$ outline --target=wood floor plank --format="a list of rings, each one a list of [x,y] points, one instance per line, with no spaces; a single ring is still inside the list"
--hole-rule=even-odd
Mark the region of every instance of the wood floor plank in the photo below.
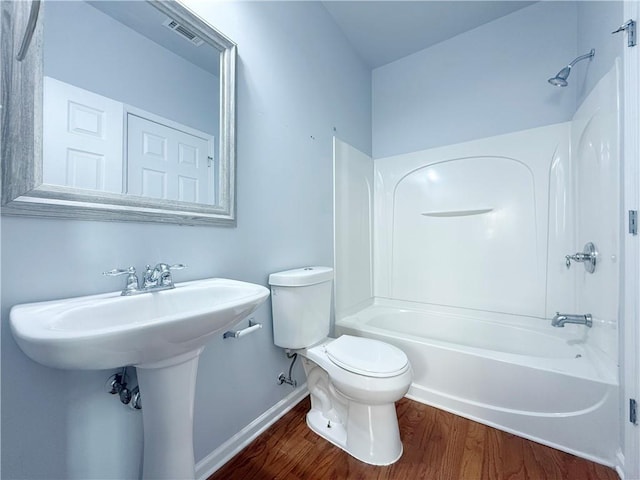
[[[464,449],[461,460],[459,477],[462,478],[474,479],[482,477],[482,473],[484,454],[484,440],[486,427],[476,422],[469,421],[466,438],[464,444]]]
[[[503,449],[501,432],[494,429],[485,429],[484,436],[483,462],[482,469],[482,473],[480,478],[490,480],[502,480],[504,475],[503,456]]]
[[[527,478],[546,480],[561,479],[565,476],[562,459],[566,456],[561,454],[557,450],[527,441],[523,440],[522,445],[523,463]]]
[[[305,415],[311,406],[307,397],[207,480],[461,480],[618,480],[616,472],[612,469],[419,403],[406,399],[401,400],[396,404],[404,452],[400,460],[392,465],[380,467],[364,464],[315,434],[306,426]]]

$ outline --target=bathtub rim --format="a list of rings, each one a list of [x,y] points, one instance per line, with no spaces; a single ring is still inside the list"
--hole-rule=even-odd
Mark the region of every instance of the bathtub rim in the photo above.
[[[568,341],[575,340],[586,327],[579,325],[568,325],[561,329],[551,327],[549,319],[522,315],[517,315],[452,307],[440,305],[426,304],[376,297],[336,315],[334,329],[336,333],[342,327],[359,331],[366,330],[385,337],[393,337],[394,331],[369,325],[362,317],[376,310],[407,310],[420,314],[432,314],[443,315],[466,320],[480,321],[488,324],[512,327],[553,336]],[[529,367],[539,368],[561,374],[578,377],[619,387],[619,366],[597,347],[579,341],[574,345],[584,353],[583,357],[593,369],[577,368],[573,365],[567,365],[573,358],[550,359],[536,356],[536,362],[532,362],[530,356],[484,349],[466,345],[461,346],[448,342],[402,333],[397,335],[404,340],[431,345],[449,350],[466,352],[488,357],[500,362],[513,363]]]

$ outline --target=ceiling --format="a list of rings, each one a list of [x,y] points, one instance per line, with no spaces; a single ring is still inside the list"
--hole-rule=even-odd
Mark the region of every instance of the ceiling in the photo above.
[[[497,1],[459,0],[437,1],[428,0],[416,1],[339,1],[322,2],[361,58],[372,68],[376,68],[426,48],[530,5],[536,2],[507,0]]]
[[[442,0],[329,0],[322,3],[358,54],[370,68],[376,68],[421,50],[535,3],[534,1],[505,0]],[[91,5],[192,62],[217,74],[218,52],[205,45],[197,48],[172,33],[161,24],[167,17],[146,2],[98,1],[89,1]]]

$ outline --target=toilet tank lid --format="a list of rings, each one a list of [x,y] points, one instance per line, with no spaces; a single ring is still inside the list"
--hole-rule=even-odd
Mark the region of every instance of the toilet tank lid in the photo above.
[[[269,276],[269,284],[275,286],[308,286],[332,280],[333,276],[333,269],[329,267],[317,266],[311,266],[274,273]]]

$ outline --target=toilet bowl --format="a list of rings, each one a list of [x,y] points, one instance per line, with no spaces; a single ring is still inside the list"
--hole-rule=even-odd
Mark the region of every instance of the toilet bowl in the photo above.
[[[403,451],[394,403],[405,395],[412,381],[412,370],[406,355],[400,349],[380,341],[344,335],[336,339],[329,338],[332,269],[325,267],[307,267],[273,274],[269,277],[272,293],[274,343],[302,357],[311,399],[311,408],[306,417],[307,423],[311,430],[361,461],[374,465],[388,465],[398,460]]]
[[[365,463],[376,465],[386,465],[396,462],[401,456],[403,451],[394,403],[407,393],[412,379],[411,367],[402,351],[383,342],[344,335],[336,339],[328,339],[311,348],[297,352],[302,356],[312,405],[307,415],[307,425],[316,433]],[[378,367],[363,373],[356,352],[367,346],[373,351],[383,353],[378,359]],[[330,353],[334,344],[345,350],[355,344],[357,348],[350,355],[349,360],[356,360],[352,363],[346,363],[344,358],[338,363]]]
[[[397,401],[407,393],[411,380],[412,374],[410,365],[406,356],[400,349],[380,341],[364,338],[344,335],[336,339],[329,339],[301,354],[325,370],[338,391],[347,398],[360,402],[364,402],[375,405]]]

